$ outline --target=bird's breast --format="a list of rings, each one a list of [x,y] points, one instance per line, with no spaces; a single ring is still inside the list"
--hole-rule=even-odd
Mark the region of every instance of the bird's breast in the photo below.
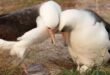
[[[87,53],[96,52],[96,53],[101,49],[109,48],[106,46],[108,46],[109,40],[108,35],[106,31],[103,26],[101,28],[100,26],[98,27],[99,26],[93,27],[92,26],[90,27],[79,29],[74,29],[70,34],[70,45],[69,45],[72,49],[73,50],[77,52],[83,53]]]
[[[93,25],[89,25],[81,27],[75,29],[70,32],[70,41],[71,45],[75,45],[73,44],[78,45],[84,46],[82,45],[86,46],[90,47],[88,46],[92,47],[97,46],[106,45],[106,44],[109,40],[108,34],[104,27],[104,25],[102,25],[98,23],[99,24]]]
[[[102,27],[100,26],[90,26],[92,27],[87,26],[89,27],[78,29],[73,29],[75,30],[71,31],[70,36],[70,46],[69,44],[70,49],[70,53],[74,58],[77,57],[78,57],[78,59],[80,62],[84,60],[85,60],[83,63],[86,61],[92,61],[93,63],[93,59],[98,59],[99,57],[100,61],[101,62],[96,61],[99,63],[102,62],[102,58],[105,54],[105,51],[107,54],[108,50],[107,52],[107,46],[109,39],[108,40],[108,35],[103,26]]]

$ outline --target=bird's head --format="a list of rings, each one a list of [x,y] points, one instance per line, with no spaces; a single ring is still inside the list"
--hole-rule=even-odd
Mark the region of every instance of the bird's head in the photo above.
[[[51,39],[52,44],[56,44],[55,39],[55,33],[58,32],[58,28],[57,27],[53,28],[48,27],[48,31]]]
[[[55,44],[55,34],[58,30],[60,26],[59,27],[60,21],[60,19],[61,15],[60,17],[61,13],[61,8],[59,4],[54,1],[48,1],[46,2],[45,2],[40,6],[39,11],[39,17],[37,19],[37,24],[38,26],[42,26],[45,27],[43,26],[47,27],[47,31],[48,31],[51,38],[52,43]],[[65,33],[62,33],[64,38],[65,41],[65,37],[66,37],[65,35],[64,37]]]
[[[55,33],[57,32],[58,28],[57,27],[60,21],[60,17],[61,9],[60,5],[54,1],[49,1],[42,3],[39,9],[39,17],[37,18],[37,22],[36,20],[38,26],[42,26],[47,28],[47,32],[48,31],[51,38],[53,44],[55,44]]]

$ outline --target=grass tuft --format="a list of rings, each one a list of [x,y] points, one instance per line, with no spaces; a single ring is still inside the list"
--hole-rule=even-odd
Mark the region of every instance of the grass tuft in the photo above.
[[[110,75],[110,72],[102,69],[93,69],[93,70],[85,72],[83,75]],[[79,72],[74,69],[71,70],[65,69],[60,73],[57,75],[81,75]]]

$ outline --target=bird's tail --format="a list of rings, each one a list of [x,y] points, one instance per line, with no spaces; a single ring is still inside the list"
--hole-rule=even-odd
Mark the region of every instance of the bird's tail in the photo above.
[[[11,49],[16,42],[14,41],[8,41],[1,39],[0,40],[0,49],[3,50],[11,50]]]
[[[17,57],[22,58],[24,57],[24,54],[27,49],[29,46],[28,47],[28,42],[23,40],[21,41],[17,41],[19,42],[15,43],[11,49],[10,54],[13,55],[17,55]]]
[[[1,39],[0,40],[0,50],[10,50],[10,55],[16,55],[20,58],[23,58],[23,56],[27,47],[27,42],[25,41],[9,41]]]

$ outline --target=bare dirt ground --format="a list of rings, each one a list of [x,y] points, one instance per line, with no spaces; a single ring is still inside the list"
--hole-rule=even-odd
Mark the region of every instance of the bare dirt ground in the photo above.
[[[27,64],[28,67],[31,64],[43,64],[45,67],[46,65],[46,67],[51,75],[56,75],[62,71],[60,70],[63,70],[65,68],[71,69],[73,66],[73,62],[71,61],[71,57],[70,57],[68,52],[67,47],[64,46],[62,38],[60,34],[57,34],[56,37],[56,46],[55,46],[51,43],[50,39],[48,39],[42,43],[38,45],[32,47],[31,50],[22,63]],[[0,64],[3,64],[1,65],[0,66],[0,72],[1,70],[0,75],[4,75],[6,74],[2,72],[8,72],[14,69],[10,69],[10,67],[13,67],[21,61],[21,60],[16,57],[10,56],[9,53],[10,52],[4,51],[0,53],[0,56],[3,56],[1,57],[0,58]],[[15,72],[16,74],[16,70],[20,70],[18,69],[22,67],[21,66],[16,66],[18,67],[12,74],[16,75]],[[21,72],[23,71],[18,71]],[[9,73],[8,75],[10,75]]]
[[[49,70],[51,74],[51,75],[55,75],[61,71],[64,67],[68,68],[72,68],[72,60],[71,62],[69,54],[67,48],[68,47],[64,47],[63,41],[60,35],[56,35],[56,41],[57,45],[55,46],[51,43],[49,39],[47,40],[43,43],[37,46],[34,51],[32,51],[29,55],[29,59],[28,57],[27,62],[29,60],[30,62],[30,60],[36,63],[44,64]]]

